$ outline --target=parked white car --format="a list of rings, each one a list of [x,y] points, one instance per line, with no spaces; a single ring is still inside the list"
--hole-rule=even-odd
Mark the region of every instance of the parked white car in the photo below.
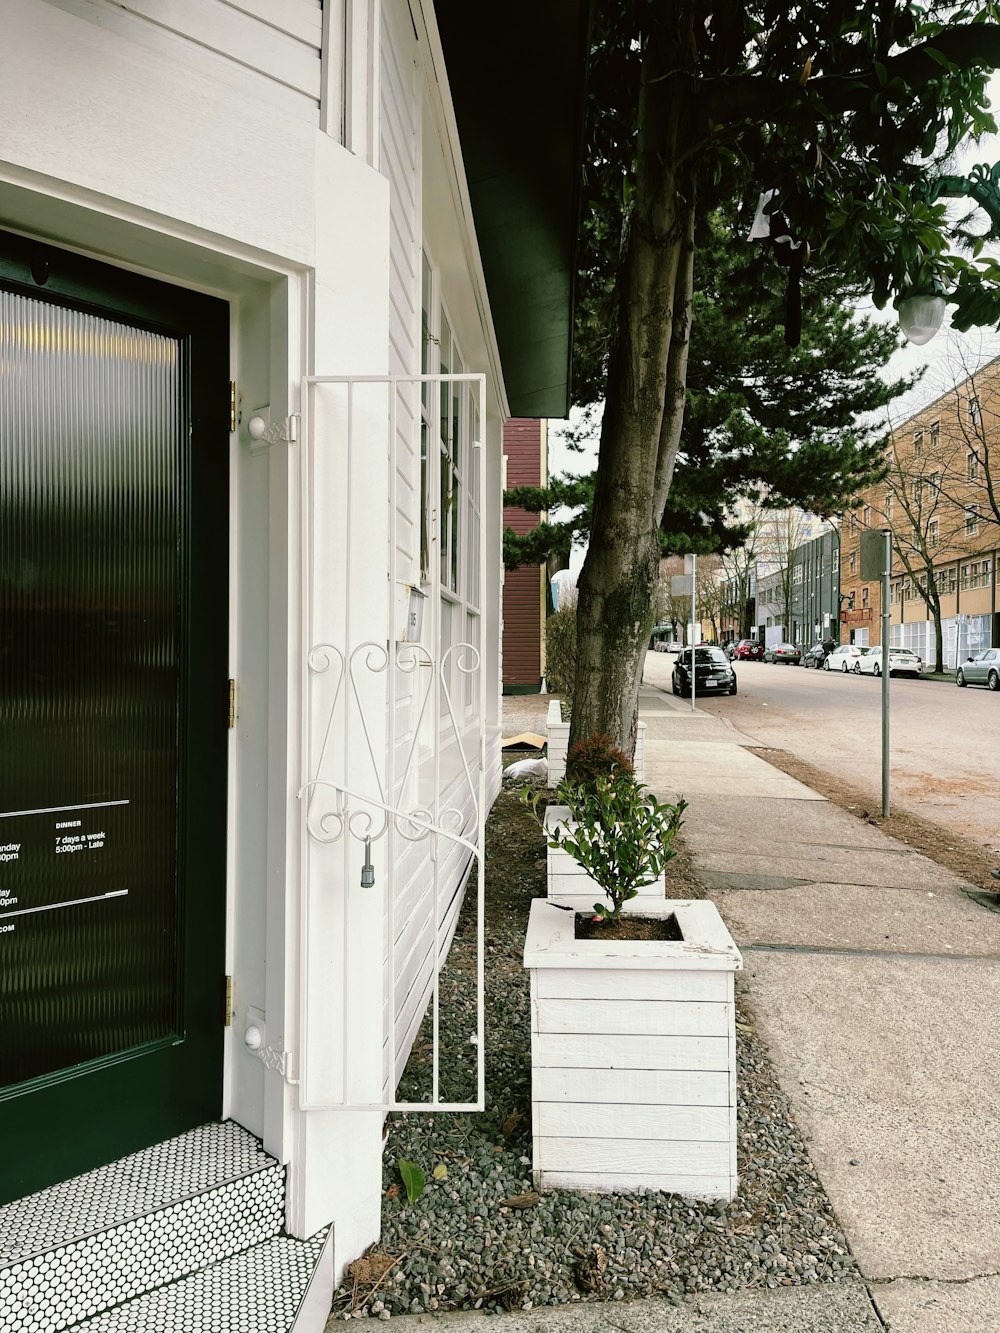
[[[854,663],[869,651],[867,647],[863,647],[855,644],[840,644],[825,658],[824,669],[828,671],[841,671],[846,673],[854,669]]]
[[[888,668],[890,676],[896,674],[921,675],[923,668],[922,658],[910,650],[889,648]],[[854,662],[853,671],[858,674],[881,675],[883,654],[881,646],[874,646]]]

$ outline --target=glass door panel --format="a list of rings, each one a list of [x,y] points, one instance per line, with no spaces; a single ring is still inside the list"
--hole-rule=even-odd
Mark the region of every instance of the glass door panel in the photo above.
[[[179,1027],[178,764],[180,478],[184,424],[182,351],[179,340],[79,311],[0,290],[0,1090],[174,1036]]]

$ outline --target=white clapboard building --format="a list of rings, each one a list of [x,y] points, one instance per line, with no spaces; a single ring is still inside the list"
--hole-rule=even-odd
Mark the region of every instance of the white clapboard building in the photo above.
[[[478,892],[482,827],[500,772],[501,433],[505,418],[566,414],[586,36],[585,0],[510,4],[489,19],[456,0],[3,0],[0,82],[0,1329],[321,1329],[335,1280],[379,1233],[383,1127],[465,894]]]

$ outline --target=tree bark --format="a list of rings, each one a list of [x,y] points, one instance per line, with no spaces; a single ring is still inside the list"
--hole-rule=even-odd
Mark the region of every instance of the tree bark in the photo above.
[[[643,54],[643,78],[639,102],[635,192],[618,273],[616,318],[608,376],[589,548],[580,579],[577,612],[577,667],[570,740],[603,733],[630,755],[634,752],[642,664],[652,623],[660,555],[659,528],[669,490],[683,422],[693,275],[695,199],[693,166],[686,154],[694,89],[695,41],[694,3],[663,7],[649,34]]]

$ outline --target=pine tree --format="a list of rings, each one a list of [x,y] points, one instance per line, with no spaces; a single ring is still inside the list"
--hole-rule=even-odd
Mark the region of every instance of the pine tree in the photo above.
[[[901,340],[889,326],[854,317],[855,294],[820,274],[805,278],[802,335],[797,348],[787,346],[781,321],[784,304],[783,276],[747,243],[731,245],[724,222],[717,214],[707,221],[695,261],[696,284],[684,425],[672,483],[660,529],[662,553],[719,552],[745,540],[747,530],[733,516],[732,507],[740,498],[780,509],[796,506],[826,516],[850,507],[858,492],[885,474],[884,408],[913,385],[913,379],[885,380],[879,376]],[[539,563],[552,553],[566,554],[589,534],[596,473],[580,478],[556,477],[547,488],[516,488],[505,499],[532,512],[567,509],[567,518],[542,524],[527,535],[505,532],[505,567]],[[576,431],[575,441],[594,433],[593,412]]]
[[[579,344],[584,371],[577,400],[604,404],[588,553],[578,586],[578,667],[570,741],[586,734],[607,733],[628,751],[634,746],[639,681],[657,581],[661,530],[683,437],[692,321],[695,317],[695,236],[720,202],[741,202],[750,220],[762,191],[773,191],[767,208],[776,237],[761,248],[786,262],[792,299],[807,243],[818,272],[835,274],[871,292],[877,305],[936,285],[949,293],[955,328],[1000,321],[1000,264],[977,251],[962,253],[968,230],[950,225],[940,186],[948,156],[967,135],[995,130],[985,89],[989,71],[1000,66],[1000,31],[992,2],[943,9],[933,0],[805,0],[791,8],[782,0],[595,0],[592,29],[590,159],[580,296],[589,321]],[[796,302],[790,298],[783,322],[794,341]],[[803,465],[792,463],[780,480],[790,490]]]

